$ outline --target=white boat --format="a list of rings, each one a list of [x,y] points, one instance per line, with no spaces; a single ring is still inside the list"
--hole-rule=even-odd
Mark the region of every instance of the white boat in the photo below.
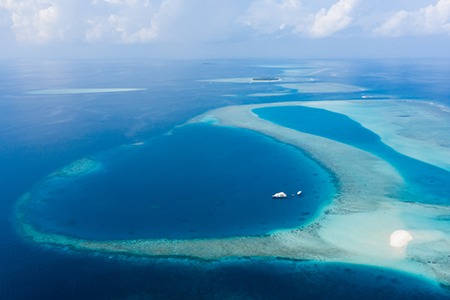
[[[274,194],[273,193],[272,198],[276,199],[283,198],[287,198],[287,194],[283,192],[278,192]]]
[[[297,196],[300,196],[302,193],[302,191],[298,191],[297,194]]]

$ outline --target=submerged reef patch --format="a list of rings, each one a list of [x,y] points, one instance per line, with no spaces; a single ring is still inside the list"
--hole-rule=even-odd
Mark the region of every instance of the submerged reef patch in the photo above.
[[[99,169],[101,167],[99,162],[88,158],[82,158],[82,159],[75,161],[50,175],[52,176],[69,177],[80,176]]]

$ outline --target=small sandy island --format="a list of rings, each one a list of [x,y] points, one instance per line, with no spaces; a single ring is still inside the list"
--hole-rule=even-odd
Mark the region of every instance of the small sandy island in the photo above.
[[[290,230],[276,231],[267,236],[257,237],[240,237],[220,239],[176,240],[125,240],[103,241],[86,240],[40,231],[26,221],[21,208],[33,201],[33,192],[26,193],[18,202],[16,213],[19,231],[26,237],[36,242],[67,247],[78,250],[88,250],[139,256],[178,256],[211,260],[235,257],[275,257],[333,262],[341,262],[381,266],[420,275],[450,286],[450,205],[429,205],[412,202],[401,202],[397,195],[399,190],[405,185],[403,178],[391,165],[372,154],[332,140],[289,129],[259,118],[251,111],[257,107],[307,105],[343,112],[354,111],[353,105],[358,105],[358,113],[371,117],[370,106],[386,105],[387,110],[392,105],[408,111],[408,122],[413,122],[416,115],[411,112],[418,110],[439,116],[432,123],[441,125],[436,127],[450,132],[449,124],[450,113],[438,107],[424,103],[415,102],[413,110],[407,101],[386,101],[382,104],[369,101],[358,103],[350,101],[331,102],[296,102],[235,106],[214,110],[192,119],[189,123],[205,122],[214,126],[230,126],[257,131],[285,143],[301,148],[335,175],[338,181],[339,192],[330,204],[324,208],[316,219],[304,227]],[[395,146],[409,155],[415,146],[417,152],[426,151],[426,136],[421,134],[417,141],[412,131],[402,140]],[[383,128],[367,118],[369,127],[381,132],[387,142],[398,124],[390,122]],[[450,151],[447,146],[433,141],[434,152]],[[444,166],[447,162],[436,161],[436,165]],[[56,171],[50,176],[64,176]],[[354,113],[349,113],[349,117],[355,117]],[[366,104],[369,111],[364,112]],[[365,125],[362,116],[360,122]],[[446,133],[440,132],[440,137]]]
[[[252,78],[252,81],[255,82],[269,82],[280,81],[281,79],[277,77],[274,77],[267,76],[263,77],[258,77]]]

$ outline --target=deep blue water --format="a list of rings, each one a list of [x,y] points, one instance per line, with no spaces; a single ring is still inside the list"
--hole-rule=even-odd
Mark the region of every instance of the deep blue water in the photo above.
[[[291,106],[281,106],[255,109],[254,112],[260,117],[284,126],[308,133],[324,137],[353,146],[376,155],[388,162],[398,170],[406,181],[408,185],[399,198],[408,201],[416,201],[424,203],[441,204],[449,204],[450,184],[450,173],[440,168],[417,160],[401,154],[382,142],[379,136],[345,115],[321,109],[307,107]]]
[[[283,76],[282,69],[254,67],[258,65],[281,63],[277,62],[220,61],[210,62],[98,61],[0,62],[0,184],[2,191],[0,206],[0,299],[122,299],[126,298],[201,299],[245,298],[260,299],[446,299],[450,297],[449,290],[405,274],[377,268],[339,264],[321,264],[264,259],[227,261],[211,263],[171,259],[140,259],[88,253],[74,253],[70,250],[47,247],[24,241],[14,229],[13,208],[17,198],[50,173],[82,157],[102,155],[122,145],[147,140],[158,140],[162,134],[192,117],[213,108],[236,104],[295,100],[360,99],[364,93],[381,98],[414,98],[450,103],[450,64],[446,61],[283,61],[282,64],[294,64],[298,67],[318,67],[328,70],[314,76],[316,80],[358,85],[369,89],[362,93],[308,94],[291,94],[275,97],[246,97],[251,93],[278,92],[283,89],[273,82],[265,85],[229,83],[214,84],[196,79],[274,76]],[[27,91],[56,88],[108,88],[113,87],[142,87],[148,90],[129,93],[64,95],[27,95]],[[280,151],[290,151],[283,147],[273,146]]]
[[[332,196],[333,184],[327,172],[295,148],[275,141],[260,134],[240,129],[220,127],[202,124],[197,124],[178,128],[169,135],[163,135],[150,140],[146,145],[124,147],[96,155],[94,159],[102,164],[102,171],[80,177],[50,178],[40,183],[36,188],[37,200],[41,204],[31,206],[27,213],[28,219],[44,231],[61,233],[76,237],[100,240],[142,238],[194,238],[263,235],[274,229],[297,227],[313,217],[321,205],[328,203]],[[271,195],[281,190],[289,192],[289,200],[272,200]],[[291,197],[299,190],[304,191],[301,197]],[[46,192],[40,191],[44,185]]]

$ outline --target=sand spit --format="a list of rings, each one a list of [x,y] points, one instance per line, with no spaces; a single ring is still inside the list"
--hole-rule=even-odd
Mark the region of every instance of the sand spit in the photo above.
[[[355,86],[335,83],[319,82],[308,82],[306,83],[290,83],[280,84],[279,86],[287,89],[291,89],[295,90],[299,93],[342,93],[361,92],[365,90],[365,89]]]
[[[104,93],[117,93],[126,92],[143,91],[148,90],[145,88],[69,88],[65,89],[52,89],[36,90],[27,92],[27,94],[38,95],[60,95],[81,94]]]
[[[379,135],[384,143],[392,147],[398,152],[444,169],[450,171],[450,131],[450,112],[448,108],[429,102],[409,101],[406,100],[402,101],[334,101],[314,102],[304,103],[305,106],[320,108],[344,114],[358,122],[368,129]]]
[[[321,103],[288,102],[284,103],[235,106],[214,110],[193,119],[188,123],[205,122],[215,126],[232,126],[257,131],[280,141],[300,148],[327,168],[337,177],[339,192],[331,204],[324,208],[316,219],[302,228],[274,232],[267,236],[217,239],[177,240],[124,240],[104,241],[84,240],[40,231],[27,222],[21,208],[33,201],[33,192],[26,193],[18,202],[16,213],[19,231],[26,237],[39,243],[61,246],[84,251],[95,251],[140,256],[177,256],[211,260],[236,257],[276,257],[335,262],[343,262],[381,266],[417,274],[450,285],[450,264],[448,254],[450,247],[450,207],[400,202],[397,195],[404,185],[403,179],[391,165],[372,154],[335,141],[289,129],[258,118],[251,109],[270,106],[315,105],[326,108],[327,102]],[[411,132],[407,142],[412,144],[415,140]],[[396,105],[408,107],[409,103],[401,101]],[[57,171],[50,176],[60,176]],[[411,219],[420,221],[411,223]],[[405,236],[409,240],[404,244]]]

